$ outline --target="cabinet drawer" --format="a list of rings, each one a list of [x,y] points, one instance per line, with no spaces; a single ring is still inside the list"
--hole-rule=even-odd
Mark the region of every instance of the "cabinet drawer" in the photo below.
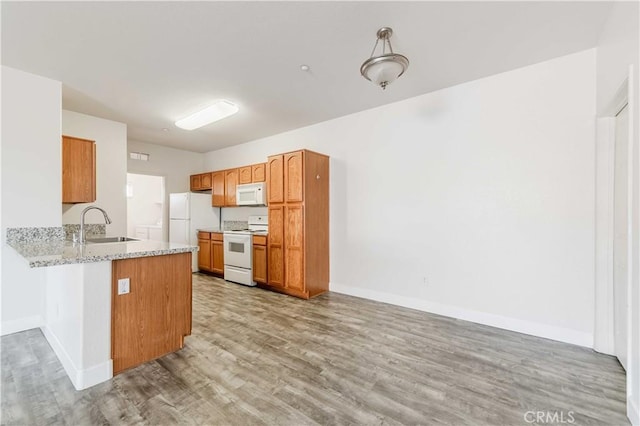
[[[223,241],[223,233],[211,233],[211,239],[214,241]]]
[[[203,240],[209,240],[211,239],[211,235],[209,232],[205,232],[199,231],[198,234],[198,239]]]
[[[267,242],[267,236],[263,236],[255,235],[253,237],[253,244],[255,245],[266,246]]]

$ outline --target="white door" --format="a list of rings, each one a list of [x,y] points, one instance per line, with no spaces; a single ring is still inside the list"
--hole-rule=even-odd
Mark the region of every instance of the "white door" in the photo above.
[[[190,219],[190,212],[189,193],[171,193],[170,196],[170,206],[169,219]]]
[[[189,234],[190,230],[190,222],[186,220],[172,219],[170,221],[170,230],[169,241],[172,243],[189,244],[190,242]]]
[[[628,302],[629,264],[628,260],[629,250],[629,232],[630,228],[629,217],[629,195],[628,114],[628,107],[626,106],[616,115],[615,142],[614,189],[614,242],[613,247],[614,269],[613,273],[614,291],[614,346],[615,354],[626,371],[627,365],[628,335]]]

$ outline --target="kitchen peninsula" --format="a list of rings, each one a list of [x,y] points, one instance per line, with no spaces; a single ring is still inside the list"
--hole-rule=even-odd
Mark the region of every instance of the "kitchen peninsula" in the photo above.
[[[185,336],[191,334],[191,255],[198,247],[172,243],[138,240],[108,243],[95,243],[79,244],[65,241],[62,228],[7,228],[6,242],[34,268],[43,268],[45,291],[43,333],[54,350],[75,388],[81,390],[110,379],[118,372],[182,348]]]

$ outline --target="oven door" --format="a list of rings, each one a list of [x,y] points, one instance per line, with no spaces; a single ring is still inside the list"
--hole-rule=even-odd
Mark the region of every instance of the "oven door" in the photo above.
[[[224,264],[242,268],[250,269],[252,266],[251,241],[251,235],[245,234],[229,234],[225,233],[223,236],[224,250]]]

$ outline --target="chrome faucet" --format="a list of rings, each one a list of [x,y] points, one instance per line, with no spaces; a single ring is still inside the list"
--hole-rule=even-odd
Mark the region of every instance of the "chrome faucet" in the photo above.
[[[80,225],[79,240],[80,244],[85,244],[86,242],[85,232],[84,229],[85,215],[89,210],[93,209],[97,209],[103,213],[106,224],[111,224],[112,222],[105,210],[99,207],[95,206],[87,206],[81,213]]]

